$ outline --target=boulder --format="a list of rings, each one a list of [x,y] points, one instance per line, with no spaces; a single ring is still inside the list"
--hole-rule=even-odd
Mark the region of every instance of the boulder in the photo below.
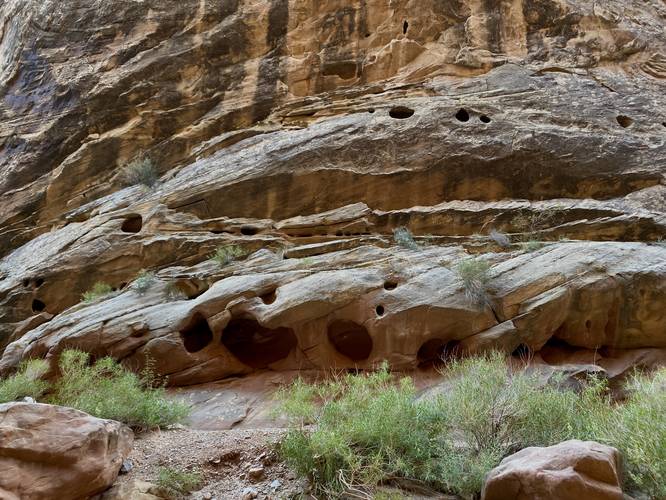
[[[44,404],[9,403],[0,405],[0,495],[1,499],[22,500],[84,499],[103,491],[113,484],[124,459],[130,451],[133,441],[133,433],[128,427],[118,422],[96,418],[74,409]]]
[[[621,485],[620,455],[617,449],[594,442],[571,440],[546,448],[534,447],[526,448],[504,459],[501,464],[489,473],[482,494],[482,500],[620,500],[623,496]]]

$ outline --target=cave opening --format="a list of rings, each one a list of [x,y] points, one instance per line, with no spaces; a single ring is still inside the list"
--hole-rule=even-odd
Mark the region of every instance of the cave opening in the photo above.
[[[440,338],[433,338],[423,343],[417,353],[417,360],[419,368],[435,367],[440,366],[453,359],[457,358],[460,353],[460,348],[459,341],[455,340],[446,341]]]
[[[620,115],[616,117],[616,119],[619,125],[624,128],[628,128],[629,127],[633,124],[634,120],[631,118],[625,115]]]
[[[479,119],[482,123],[487,124],[491,122],[491,118],[486,115],[481,115],[479,118]]]
[[[409,24],[407,20],[406,19],[403,23],[403,34],[406,35],[409,28]]]
[[[258,228],[251,226],[242,226],[240,230],[241,234],[243,235],[250,236],[255,235],[259,232]]]
[[[527,344],[521,343],[511,353],[512,357],[518,358],[522,360],[529,360],[532,356],[532,350]]]
[[[46,308],[46,304],[42,301],[38,299],[33,299],[32,304],[32,311],[38,313],[36,312],[41,312],[45,310]]]
[[[388,280],[384,282],[384,289],[388,291],[391,291],[396,289],[398,285],[398,284],[396,281]]]
[[[276,289],[274,289],[270,291],[260,296],[260,297],[262,301],[265,305],[269,305],[274,303],[277,297],[276,294]]]
[[[207,347],[213,340],[213,333],[205,317],[201,313],[196,313],[192,318],[189,323],[180,333],[185,349],[190,353],[195,353],[200,351]]]
[[[377,305],[376,308],[376,312],[377,316],[383,316],[385,313],[385,309],[383,305]]]
[[[344,356],[354,361],[360,361],[368,359],[373,349],[373,341],[365,327],[349,320],[337,320],[330,324],[328,328],[328,338],[337,351]]]
[[[142,228],[142,223],[143,223],[141,215],[132,215],[125,218],[125,219],[121,227],[121,231],[128,233],[139,233]]]
[[[396,119],[405,119],[409,118],[413,116],[415,112],[413,109],[403,106],[399,106],[392,108],[389,112],[389,117]]]
[[[297,344],[297,339],[294,332],[291,328],[281,327],[274,329],[267,328],[259,324],[256,320],[247,318],[236,318],[231,320],[222,333],[221,342],[233,355],[246,365],[256,369],[264,368],[287,357]]]

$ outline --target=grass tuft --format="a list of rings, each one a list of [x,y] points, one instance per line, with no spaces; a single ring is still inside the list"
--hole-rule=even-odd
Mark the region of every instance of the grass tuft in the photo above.
[[[463,284],[467,298],[476,304],[483,304],[487,299],[487,287],[490,280],[489,272],[490,264],[485,260],[478,258],[468,258],[459,262],[456,267],[456,271]]]
[[[161,467],[158,473],[157,485],[169,499],[174,499],[183,498],[200,487],[202,483],[202,477],[200,473],[196,472],[187,472],[167,467]]]
[[[236,245],[227,245],[218,247],[213,255],[211,255],[211,259],[217,262],[221,266],[225,266],[234,261],[246,255],[246,251],[240,247]]]
[[[395,243],[400,246],[412,250],[417,250],[420,248],[414,239],[413,235],[407,228],[403,227],[397,227],[393,232],[393,238]]]
[[[107,296],[113,293],[113,288],[109,284],[102,282],[98,282],[94,284],[92,289],[82,294],[82,300],[87,303],[95,301],[99,299]]]
[[[122,170],[122,177],[124,184],[128,186],[139,185],[143,185],[150,188],[154,187],[157,183],[159,177],[156,169],[151,159],[146,157],[133,160],[124,166]]]
[[[48,363],[44,360],[35,359],[23,362],[19,368],[16,374],[0,381],[0,403],[20,400],[26,397],[30,397],[36,400],[46,392],[49,386],[48,382],[41,380],[41,378],[48,370]]]
[[[144,269],[138,275],[134,282],[134,289],[138,294],[142,296],[146,294],[154,284],[157,279],[155,273]]]

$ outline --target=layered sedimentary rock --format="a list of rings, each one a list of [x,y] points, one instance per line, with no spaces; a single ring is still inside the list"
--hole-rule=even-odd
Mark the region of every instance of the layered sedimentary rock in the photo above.
[[[63,347],[78,346],[99,355],[110,354],[139,369],[150,356],[174,384],[189,384],[259,369],[369,367],[384,359],[408,368],[439,357],[446,349],[541,351],[554,363],[582,349],[597,353],[622,373],[614,359],[663,359],[666,250],[659,241],[666,236],[666,115],[663,110],[666,98],[666,6],[658,0],[600,3],[586,0],[331,2],[286,1],[7,1],[0,8],[0,320],[1,370],[10,372],[26,356],[42,356],[54,361]],[[491,262],[488,300],[480,306],[469,300],[454,269],[471,254]],[[155,188],[123,185],[123,165],[139,156],[149,157],[162,178]],[[208,259],[217,245],[238,244],[250,257],[222,268]],[[98,281],[108,282],[118,293],[103,301],[79,305],[81,294]],[[395,245],[391,232],[402,225],[410,229],[421,249],[407,250]],[[143,297],[131,283],[142,268],[158,272],[158,280]],[[544,249],[527,253],[518,242],[548,240]],[[510,245],[487,238],[492,230],[508,234]]]

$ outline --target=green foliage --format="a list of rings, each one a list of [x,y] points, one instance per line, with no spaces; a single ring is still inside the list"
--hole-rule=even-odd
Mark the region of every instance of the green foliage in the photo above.
[[[241,247],[234,245],[219,246],[211,257],[211,259],[217,262],[221,266],[225,266],[237,259],[242,257],[247,254]]]
[[[533,252],[538,250],[544,247],[544,243],[543,242],[531,239],[526,242],[522,243],[522,247],[525,251],[529,252]]]
[[[403,227],[399,227],[394,230],[393,235],[394,242],[398,245],[411,250],[418,250],[419,246],[414,239],[412,234],[407,228]]]
[[[19,400],[25,397],[30,397],[36,400],[45,393],[49,386],[48,382],[41,380],[41,378],[48,370],[48,364],[45,360],[35,360],[23,361],[17,373],[7,378],[0,381],[0,403],[4,403]]]
[[[93,302],[98,299],[109,295],[113,292],[113,288],[109,284],[102,282],[96,282],[91,290],[85,292],[82,296],[83,301],[87,303]]]
[[[543,384],[536,376],[523,371],[511,373],[502,354],[493,353],[486,356],[452,361],[446,369],[447,391],[433,399],[417,398],[411,379],[405,378],[395,384],[385,366],[377,373],[358,376],[349,375],[321,384],[307,384],[299,380],[280,393],[281,410],[289,419],[289,431],[280,446],[280,453],[294,469],[311,480],[316,490],[327,499],[341,496],[351,488],[368,492],[378,485],[400,478],[421,482],[433,488],[467,498],[479,496],[486,474],[506,456],[528,446],[548,446],[571,438],[588,439],[600,436],[611,407],[605,395],[607,387],[603,381],[595,379],[580,393],[559,384]]]
[[[202,477],[200,473],[196,472],[186,472],[167,467],[163,467],[159,469],[158,475],[157,486],[170,498],[181,498],[193,491],[197,490],[202,485]]]
[[[479,304],[483,303],[486,299],[487,293],[487,286],[490,280],[489,272],[490,264],[485,260],[478,258],[468,258],[459,262],[456,267],[456,272],[462,281],[466,295],[470,301]]]
[[[151,159],[147,157],[138,158],[125,165],[122,170],[122,178],[126,186],[139,185],[143,185],[151,188],[155,186],[158,180],[158,173]]]
[[[178,286],[176,282],[169,282],[164,289],[164,299],[170,302],[172,301],[187,300],[187,294]]]
[[[76,350],[66,350],[61,355],[59,364],[61,376],[54,386],[54,392],[51,398],[52,403],[79,409],[97,417],[121,421],[137,429],[146,429],[169,425],[182,421],[190,413],[186,404],[166,399],[163,387],[154,387],[155,378],[150,372],[144,372],[141,376],[128,371],[111,358],[103,358],[89,365],[89,354]]]
[[[630,391],[628,400],[611,415],[605,428],[606,441],[621,450],[626,461],[628,478],[633,487],[655,499],[666,499],[666,369],[661,369],[652,378],[646,375],[636,374],[627,385]]]
[[[155,273],[148,271],[144,269],[138,275],[134,282],[134,288],[138,294],[142,296],[146,294],[156,281],[157,279]]]

